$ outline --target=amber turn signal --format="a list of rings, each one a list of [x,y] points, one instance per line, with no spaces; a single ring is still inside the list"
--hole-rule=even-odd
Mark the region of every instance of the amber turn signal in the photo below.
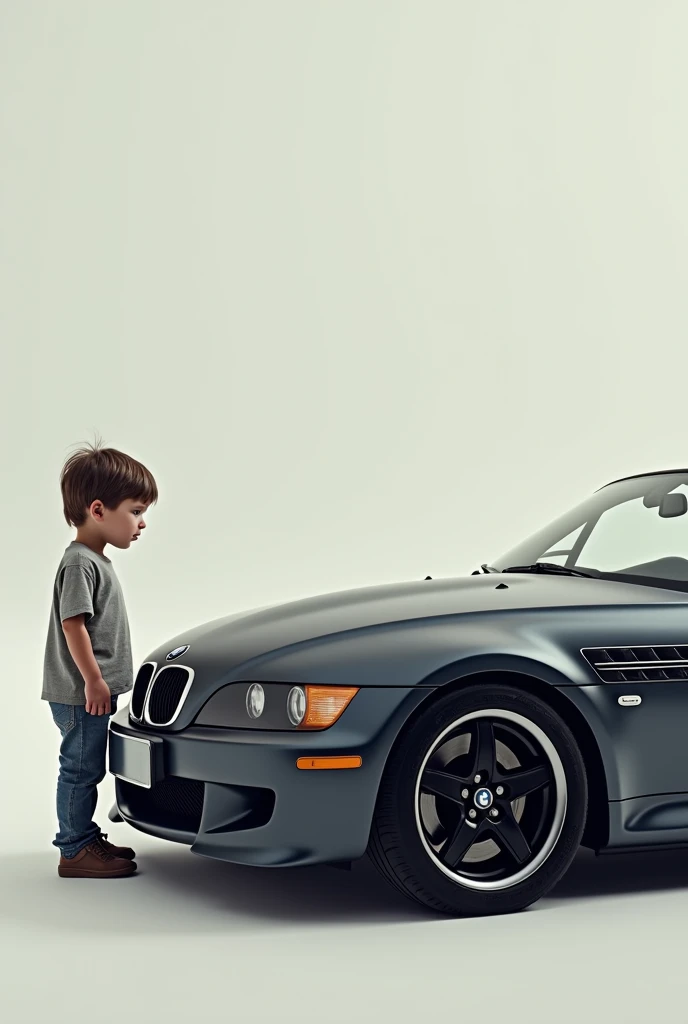
[[[325,769],[336,769],[357,768],[361,766],[363,759],[359,756],[335,756],[333,757],[300,757],[297,761],[297,768],[306,770]]]
[[[358,691],[358,687],[317,686],[307,685],[305,689],[306,695],[306,708],[304,717],[298,727],[300,729],[319,729],[328,728],[336,722]]]

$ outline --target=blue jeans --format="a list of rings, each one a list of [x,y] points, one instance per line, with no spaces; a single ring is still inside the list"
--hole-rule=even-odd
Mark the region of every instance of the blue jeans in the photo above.
[[[49,702],[53,718],[62,736],[59,757],[60,768],[58,777],[56,805],[59,830],[53,843],[65,858],[71,858],[103,833],[93,820],[97,802],[97,786],[105,777],[109,719],[117,709],[117,695],[111,695],[111,714],[95,715],[86,712],[85,705],[77,705]]]

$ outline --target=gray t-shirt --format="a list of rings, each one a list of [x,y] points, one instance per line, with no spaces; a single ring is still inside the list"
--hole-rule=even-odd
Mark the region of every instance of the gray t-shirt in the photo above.
[[[72,541],[65,550],[56,574],[44,662],[42,700],[85,706],[85,682],[68,648],[62,627],[63,619],[86,612],[85,624],[91,639],[94,655],[112,694],[120,694],[133,689],[133,666],[129,625],[123,594],[111,560],[104,555],[100,555],[81,542]]]

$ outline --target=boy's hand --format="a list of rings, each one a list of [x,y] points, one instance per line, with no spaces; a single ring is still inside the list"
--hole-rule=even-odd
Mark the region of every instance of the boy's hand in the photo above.
[[[100,715],[105,714],[109,714],[111,709],[111,696],[109,687],[105,680],[101,678],[85,685],[85,691],[86,703],[85,708],[87,713]]]

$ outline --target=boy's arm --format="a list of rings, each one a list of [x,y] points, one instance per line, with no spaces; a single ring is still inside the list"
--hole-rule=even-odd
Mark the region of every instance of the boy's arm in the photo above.
[[[85,625],[85,615],[82,613],[63,620],[62,626],[69,651],[84,679],[85,685],[86,707],[87,713],[102,714],[110,712],[110,690],[102,675],[93,651],[89,633]]]

